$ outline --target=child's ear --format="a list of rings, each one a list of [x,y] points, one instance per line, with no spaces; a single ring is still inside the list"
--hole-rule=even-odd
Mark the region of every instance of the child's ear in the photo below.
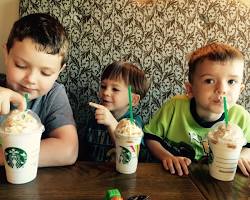
[[[133,93],[132,96],[132,106],[137,106],[140,100],[140,95]]]
[[[192,98],[193,97],[192,90],[192,86],[190,82],[186,82],[185,84],[186,94],[189,98]]]

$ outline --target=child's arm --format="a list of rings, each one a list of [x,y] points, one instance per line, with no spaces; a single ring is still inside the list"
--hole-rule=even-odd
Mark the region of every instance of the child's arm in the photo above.
[[[153,154],[155,156],[160,160],[161,160],[165,169],[170,171],[171,174],[175,174],[177,172],[178,175],[180,176],[184,175],[182,174],[188,175],[189,171],[188,172],[188,167],[191,163],[191,161],[189,158],[176,156],[173,155],[162,146],[158,141],[149,139],[145,141],[150,150]]]
[[[90,101],[89,105],[95,108],[96,108],[95,114],[95,118],[96,118],[98,124],[102,124],[106,126],[107,126],[110,136],[114,144],[115,142],[115,138],[114,131],[118,123],[114,116],[112,114],[105,106],[91,102]]]
[[[58,166],[69,165],[74,164],[77,158],[78,154],[78,141],[77,132],[75,126],[71,125],[65,125],[63,126],[58,128],[54,130],[50,133],[49,138],[48,138],[41,140],[40,154],[39,161],[39,167],[54,166]]]
[[[250,172],[250,148],[243,148],[241,152],[239,162],[238,160],[238,165],[242,172],[245,176],[249,176]]]
[[[23,110],[27,109],[26,108],[26,105],[25,98],[20,94],[14,91],[7,88],[1,87],[0,88],[0,115],[7,114],[10,112],[10,103],[13,103],[18,105],[18,109]]]

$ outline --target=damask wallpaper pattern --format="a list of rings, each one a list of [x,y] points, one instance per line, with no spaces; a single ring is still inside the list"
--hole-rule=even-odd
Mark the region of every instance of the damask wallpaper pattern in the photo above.
[[[250,9],[239,0],[153,0],[146,4],[139,4],[134,0],[20,0],[20,16],[38,12],[45,12],[55,16],[61,21],[68,31],[71,47],[70,56],[67,69],[60,76],[59,81],[65,84],[79,129],[83,128],[88,119],[90,109],[88,105],[89,101],[98,101],[97,93],[99,86],[101,72],[104,67],[115,60],[126,60],[138,64],[146,73],[151,82],[150,90],[147,95],[142,101],[136,112],[140,112],[145,123],[155,111],[159,108],[161,104],[172,96],[184,92],[184,84],[187,72],[187,63],[186,58],[191,51],[209,42],[216,41],[225,42],[239,48],[244,54],[246,59],[245,78],[246,89],[242,94],[239,102],[250,111]]]

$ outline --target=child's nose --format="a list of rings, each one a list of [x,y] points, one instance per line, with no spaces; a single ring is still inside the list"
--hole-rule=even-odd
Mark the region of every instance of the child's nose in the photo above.
[[[106,96],[110,96],[111,92],[111,90],[107,88],[103,90],[103,94]]]
[[[216,94],[222,95],[225,95],[226,94],[227,86],[225,83],[221,82],[220,82],[216,84],[216,92],[215,90]]]
[[[35,72],[31,71],[30,71],[26,74],[25,79],[26,80],[28,84],[35,84],[36,78]]]

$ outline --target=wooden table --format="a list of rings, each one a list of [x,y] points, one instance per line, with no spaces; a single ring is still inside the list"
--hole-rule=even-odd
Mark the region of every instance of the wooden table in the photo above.
[[[208,166],[204,164],[192,164],[190,167],[191,174],[189,175],[191,179],[192,179],[194,183],[199,189],[206,199],[213,200],[250,200],[250,177],[246,177],[239,171],[238,170],[233,181],[220,181],[213,178],[209,175]]]
[[[77,162],[76,165],[64,167],[39,168],[37,178],[32,182],[20,185],[9,184],[5,177],[4,167],[0,167],[0,199],[20,199],[24,200],[31,199],[47,200],[51,199],[55,200],[59,199],[76,200],[80,199],[85,200],[103,200],[106,190],[113,188],[118,188],[121,192],[124,200],[133,195],[140,194],[150,195],[151,200],[174,200],[183,199],[187,200],[212,199],[245,199],[250,198],[250,179],[237,174],[234,182],[227,182],[217,181],[209,176],[205,165],[192,164],[191,169],[191,175],[183,177],[172,175],[162,169],[161,163],[140,163],[135,174],[128,175],[120,174],[115,171],[115,165],[111,163],[100,164],[87,162]]]
[[[204,199],[201,193],[188,176],[184,177],[173,176],[166,172],[159,163],[149,164],[139,164],[137,171],[137,173],[129,175],[120,174],[115,171],[115,165],[111,163],[100,164],[85,162],[78,162],[73,166],[49,168],[39,168],[37,178],[32,182],[20,185],[14,185],[7,183],[5,176],[4,168],[2,166],[0,170],[1,175],[0,192],[0,199],[20,199],[24,200],[31,199],[54,199],[70,199],[75,200],[79,199],[88,200],[103,200],[105,195],[106,190],[113,188],[118,188],[121,192],[124,200],[133,195],[140,194],[146,194],[150,196],[152,200],[170,200],[183,199],[187,200],[200,199]]]

